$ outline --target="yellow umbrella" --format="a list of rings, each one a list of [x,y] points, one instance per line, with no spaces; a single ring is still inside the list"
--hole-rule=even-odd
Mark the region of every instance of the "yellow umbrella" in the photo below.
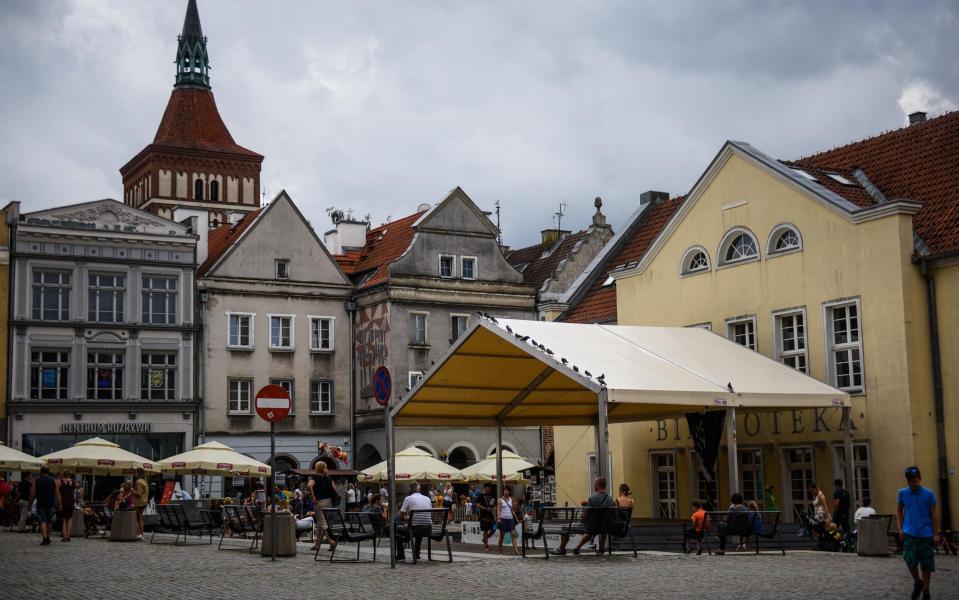
[[[502,466],[503,482],[517,482],[527,480],[522,476],[522,471],[533,468],[536,466],[513,452],[506,450],[502,450]],[[462,472],[464,479],[471,482],[475,481],[490,482],[496,482],[496,456],[494,455],[465,468]]]
[[[161,469],[167,473],[201,475],[224,475],[268,476],[272,473],[270,466],[244,455],[221,443],[212,441],[197,446],[189,451],[161,460],[159,464]]]
[[[43,464],[42,460],[35,457],[9,447],[0,442],[0,471],[39,471]]]
[[[40,460],[45,461],[52,471],[57,472],[70,469],[78,473],[97,475],[122,475],[135,473],[136,469],[140,468],[149,473],[160,473],[160,467],[154,462],[122,449],[116,444],[98,437],[94,437],[77,443],[69,448],[40,457]]]
[[[395,475],[396,481],[417,481],[421,480],[444,481],[462,481],[461,471],[435,458],[427,452],[415,447],[411,447],[396,453],[395,458],[396,471]],[[362,471],[358,474],[357,479],[362,482],[375,481],[387,481],[387,460]]]

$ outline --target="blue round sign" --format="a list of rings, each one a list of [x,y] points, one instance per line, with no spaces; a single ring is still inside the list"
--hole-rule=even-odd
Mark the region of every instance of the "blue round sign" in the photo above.
[[[389,402],[392,391],[392,382],[389,370],[384,366],[380,366],[374,371],[372,379],[374,397],[381,406],[386,406]]]

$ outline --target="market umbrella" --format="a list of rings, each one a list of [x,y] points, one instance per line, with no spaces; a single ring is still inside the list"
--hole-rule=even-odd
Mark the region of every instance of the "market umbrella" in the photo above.
[[[43,461],[35,457],[9,447],[0,442],[0,471],[39,471],[43,465]]]
[[[160,468],[158,464],[145,458],[122,449],[116,444],[98,437],[94,437],[77,443],[69,448],[40,457],[40,461],[45,461],[52,471],[58,472],[69,469],[81,474],[104,475],[123,475],[136,473],[136,469],[141,468],[148,473],[160,473]]]
[[[525,481],[522,471],[533,468],[536,466],[515,453],[507,450],[502,450],[502,473],[504,482],[516,482]],[[465,468],[462,472],[465,481],[496,482],[496,456],[494,455]]]
[[[427,452],[415,447],[410,447],[395,454],[395,477],[397,481],[417,481],[421,480],[444,481],[462,481],[462,473],[454,467],[435,458]],[[358,481],[364,482],[373,481],[387,481],[387,460],[360,472],[357,477]]]
[[[159,464],[161,469],[166,473],[200,475],[223,475],[269,476],[271,472],[270,466],[244,455],[221,443],[212,441],[197,446],[186,452],[161,460]]]

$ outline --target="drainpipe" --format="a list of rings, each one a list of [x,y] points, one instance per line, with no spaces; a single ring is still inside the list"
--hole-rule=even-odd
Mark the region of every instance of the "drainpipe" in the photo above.
[[[928,268],[928,257],[923,257],[920,262],[921,270],[926,282],[930,333],[930,347],[932,359],[932,371],[934,391],[934,411],[936,427],[936,437],[938,460],[938,475],[940,494],[941,529],[946,530],[951,530],[951,517],[947,459],[944,426],[944,407],[941,362],[938,328],[938,317],[935,281]]]
[[[22,449],[21,444],[14,444],[12,439],[12,418],[10,408],[10,404],[12,388],[13,363],[12,356],[14,332],[13,318],[15,297],[14,290],[16,263],[15,259],[17,226],[19,218],[19,211],[17,207],[12,209],[13,217],[7,212],[6,217],[9,229],[8,234],[9,239],[8,246],[8,307],[7,314],[8,318],[7,333],[7,357],[4,407],[6,415],[5,439],[7,444],[11,447]]]
[[[349,463],[349,469],[354,470],[356,449],[355,430],[355,408],[356,404],[355,397],[356,363],[355,356],[355,317],[356,305],[355,301],[350,300],[345,303],[345,308],[348,314],[349,328],[349,354],[350,358],[349,375],[349,396],[350,400],[349,413],[349,436],[350,442]]]

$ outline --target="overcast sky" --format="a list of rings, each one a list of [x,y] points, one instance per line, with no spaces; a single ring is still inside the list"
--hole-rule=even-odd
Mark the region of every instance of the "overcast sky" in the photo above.
[[[569,204],[563,227],[584,228],[599,194],[611,223],[618,228],[648,189],[685,193],[726,139],[746,140],[777,158],[793,158],[902,126],[907,113],[921,109],[937,115],[959,104],[959,2],[638,2],[531,2],[354,2],[198,0],[212,64],[212,84],[220,112],[237,142],[264,155],[262,185],[269,198],[285,188],[321,232],[329,226],[326,207],[353,209],[355,217],[371,214],[373,225],[414,212],[419,203],[436,203],[458,184],[486,211],[500,199],[505,243],[516,246],[535,242],[562,200]],[[176,37],[181,28],[187,0],[0,0],[0,201],[21,200],[25,211],[106,197],[123,198],[118,168],[152,140],[173,84]]]

